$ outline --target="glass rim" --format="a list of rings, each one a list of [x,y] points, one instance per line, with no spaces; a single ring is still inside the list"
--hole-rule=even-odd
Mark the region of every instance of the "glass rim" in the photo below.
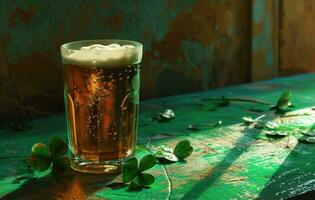
[[[79,49],[80,47],[95,44],[101,44],[108,45],[114,43],[121,45],[132,45],[136,48],[143,48],[143,44],[139,42],[131,40],[117,39],[88,39],[86,40],[78,40],[65,43],[60,46],[61,49],[77,51],[84,51]],[[111,49],[109,50],[104,50],[107,51],[119,51],[119,49]],[[74,48],[75,47],[77,48]]]
[[[62,60],[63,64],[69,64],[81,66],[97,67],[114,66],[120,66],[140,63],[142,59],[143,49],[143,45],[138,42],[130,40],[112,39],[94,39],[90,40],[80,40],[67,43],[60,46]],[[131,45],[135,48],[110,48],[99,50],[92,50],[80,49],[84,47],[98,44],[103,45],[118,44],[122,47],[125,45]]]

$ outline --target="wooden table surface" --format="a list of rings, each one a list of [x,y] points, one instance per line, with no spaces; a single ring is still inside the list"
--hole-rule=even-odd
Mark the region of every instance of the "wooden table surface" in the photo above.
[[[315,104],[315,73],[295,76],[202,92],[145,101],[141,101],[137,154],[139,158],[148,153],[142,146],[151,143],[155,145],[168,145],[173,146],[182,139],[190,140],[195,149],[192,155],[186,159],[187,163],[181,162],[165,165],[157,165],[149,171],[156,176],[156,181],[151,188],[140,192],[127,192],[125,188],[114,188],[115,183],[121,180],[120,175],[97,175],[81,174],[73,172],[61,177],[53,178],[48,172],[36,172],[33,179],[22,179],[27,175],[27,171],[22,163],[25,155],[29,155],[32,144],[39,142],[47,143],[50,137],[57,135],[66,139],[65,117],[63,115],[33,120],[27,124],[32,129],[17,132],[7,129],[0,129],[0,195],[1,199],[138,199],[267,199],[287,199],[315,189],[315,145],[311,144],[295,143],[288,145],[293,136],[280,139],[269,139],[261,130],[246,126],[242,122],[242,116],[249,116],[256,117],[262,114],[250,111],[251,107],[257,108],[257,104],[243,103],[234,103],[211,112],[211,103],[202,100],[208,97],[242,97],[258,99],[275,103],[283,91],[289,90],[293,92],[292,102],[297,106],[295,111],[289,115],[300,113],[310,113],[304,116],[279,117],[270,111],[266,112],[266,119],[287,124],[292,127],[310,127],[315,121],[315,111],[311,109]],[[161,123],[151,120],[153,116],[165,109],[172,109],[176,114],[176,118],[169,122]],[[200,130],[187,130],[188,124],[216,124],[220,119],[222,123],[219,127],[200,126]]]

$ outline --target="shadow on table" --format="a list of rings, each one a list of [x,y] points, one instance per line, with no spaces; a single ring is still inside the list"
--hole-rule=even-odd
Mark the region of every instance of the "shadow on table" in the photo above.
[[[290,198],[290,200],[314,200],[315,195],[315,191],[309,191],[311,192],[307,192],[303,194]]]
[[[85,174],[74,172],[72,172],[64,176],[59,177],[55,177],[48,175],[44,177],[31,179],[22,184],[19,188],[7,194],[0,199],[3,200],[21,199],[26,200],[43,199],[47,200],[54,199],[67,199],[84,200],[90,195],[103,188],[111,182],[117,177],[117,174],[105,175],[107,176],[101,175]]]
[[[210,175],[206,177],[198,183],[191,189],[182,197],[182,200],[186,200],[199,199],[197,198],[210,187],[214,182],[218,180],[233,163],[244,153],[249,149],[251,145],[250,144],[257,139],[257,138],[260,133],[256,131],[254,132],[251,131],[249,135],[249,129],[245,128],[243,136],[239,138],[235,144],[234,148],[231,149],[220,163],[213,168],[212,171],[211,175]],[[247,145],[243,145],[247,143],[250,143]]]
[[[315,199],[315,191],[309,191],[314,189],[315,185],[315,162],[314,146],[311,144],[307,144],[299,143],[291,152],[286,159],[279,168],[270,179],[264,189],[262,190],[257,199],[287,199],[289,198],[298,200],[299,199],[307,200],[308,199]],[[305,192],[308,193],[301,194]]]

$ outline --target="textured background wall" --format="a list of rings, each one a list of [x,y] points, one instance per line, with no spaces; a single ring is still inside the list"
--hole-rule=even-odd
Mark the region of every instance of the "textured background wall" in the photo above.
[[[250,71],[250,0],[187,0],[183,1],[169,0],[118,0],[96,1],[73,0],[61,1],[55,0],[45,1],[35,0],[13,1],[0,1],[0,109],[1,117],[7,119],[14,117],[28,116],[35,117],[63,111],[62,71],[59,53],[59,46],[64,43],[75,40],[98,38],[116,38],[136,40],[144,43],[144,57],[142,67],[141,90],[142,98],[151,98],[187,92],[196,91],[249,81]]]
[[[315,71],[315,0],[282,0],[280,10],[280,34],[279,65],[279,71],[280,75],[288,75],[296,73]]]

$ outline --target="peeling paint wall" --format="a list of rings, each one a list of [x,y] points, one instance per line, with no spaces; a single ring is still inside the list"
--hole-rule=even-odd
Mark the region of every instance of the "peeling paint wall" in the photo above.
[[[280,46],[279,53],[280,51],[279,60],[279,72],[281,76],[289,75],[297,73],[306,72],[314,72],[315,70],[315,2],[314,0],[281,0],[280,19],[280,40],[279,42]]]
[[[250,0],[188,0],[184,1],[172,0],[136,0],[130,1],[118,0],[96,1],[72,0],[62,1],[52,0],[48,1],[32,0],[22,1],[0,1],[0,113],[2,118],[21,117],[21,116],[36,117],[63,111],[62,70],[59,53],[59,46],[64,43],[75,40],[98,38],[116,38],[136,40],[144,43],[144,55],[141,74],[141,97],[144,99],[197,91],[250,81]]]
[[[278,73],[278,26],[279,0],[252,0],[252,23],[251,54],[252,54],[251,61],[251,75],[252,81],[261,80],[276,77]]]

